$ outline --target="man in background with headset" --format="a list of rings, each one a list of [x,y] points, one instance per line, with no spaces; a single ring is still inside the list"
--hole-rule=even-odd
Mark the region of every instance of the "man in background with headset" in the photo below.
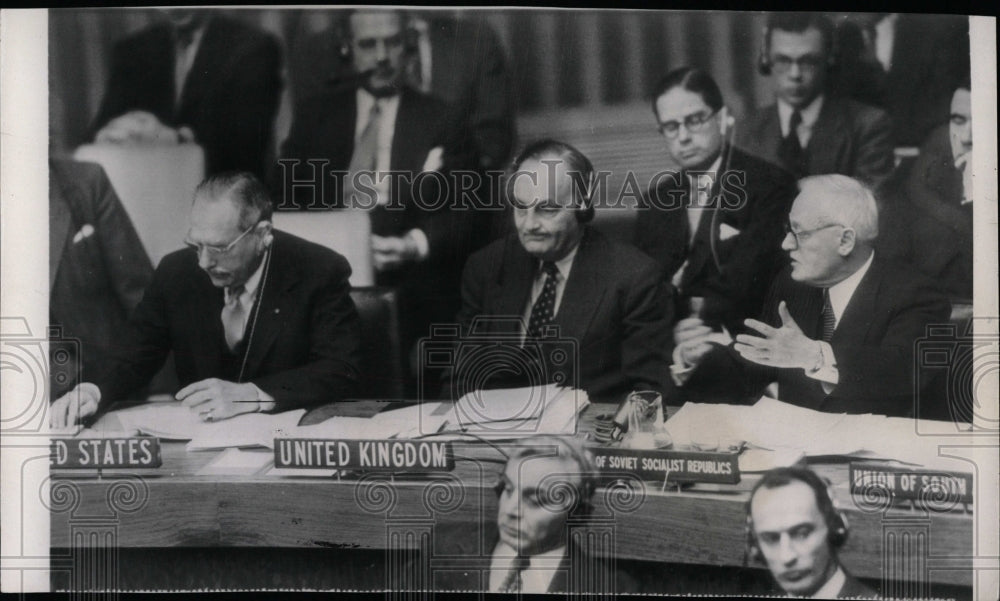
[[[877,187],[890,176],[894,167],[892,122],[888,114],[874,107],[827,93],[827,71],[834,66],[836,53],[833,23],[820,13],[775,13],[768,16],[759,63],[760,74],[770,76],[777,102],[750,114],[738,129],[736,145],[788,169],[798,178],[808,175],[838,173],[858,179],[872,187]]]
[[[837,553],[847,540],[849,530],[846,518],[835,506],[827,483],[808,468],[790,467],[774,469],[766,473],[754,487],[747,505],[747,553],[750,558],[765,563],[781,590],[789,596],[825,599],[840,598],[876,598],[878,594],[845,571],[838,561]]]
[[[684,66],[667,74],[653,91],[653,110],[670,157],[682,172],[666,171],[641,200],[635,235],[635,245],[659,262],[663,279],[677,290],[676,318],[698,318],[698,327],[738,329],[745,318],[759,314],[767,287],[783,261],[780,249],[781,224],[796,193],[795,180],[786,170],[734,148],[726,137],[732,126],[720,90],[708,72]],[[683,319],[677,326],[686,330],[694,323]]]
[[[180,386],[175,397],[206,421],[215,421],[254,411],[280,411],[342,399],[353,393],[358,377],[359,319],[349,293],[350,268],[345,258],[333,251],[271,228],[271,199],[259,179],[245,172],[221,174],[205,180],[195,191],[185,249],[169,254],[161,261],[112,358],[94,380],[80,384],[50,406],[50,424],[57,428],[73,425],[115,401],[127,399],[150,380],[173,350]]]
[[[522,348],[531,349],[534,343],[545,339],[550,325],[558,326],[560,340],[572,340],[578,356],[555,366],[546,354],[538,359],[541,370],[515,374],[499,359],[488,387],[509,387],[546,384],[572,364],[578,369],[568,382],[587,391],[591,399],[621,400],[631,389],[651,388],[665,394],[673,388],[669,373],[671,305],[668,290],[654,261],[631,246],[610,240],[587,225],[595,213],[590,196],[595,172],[589,160],[573,146],[553,140],[541,140],[530,145],[516,157],[506,190],[512,201],[516,232],[471,255],[462,276],[462,308],[458,318],[463,335],[520,341]],[[484,382],[466,382],[462,373],[450,372],[450,392],[457,397]],[[531,374],[539,373],[549,381],[531,381]],[[492,319],[478,321],[475,333],[471,326],[478,316]]]

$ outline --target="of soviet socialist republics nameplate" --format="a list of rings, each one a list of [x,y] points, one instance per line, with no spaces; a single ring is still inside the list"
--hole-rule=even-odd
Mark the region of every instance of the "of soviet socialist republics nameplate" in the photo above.
[[[851,493],[857,495],[868,495],[886,493],[896,499],[911,500],[926,508],[945,507],[951,504],[973,504],[972,483],[972,474],[908,468],[876,463],[857,463],[851,462],[849,475]]]
[[[274,464],[276,468],[337,469],[371,471],[414,472],[433,472],[452,471],[454,467],[454,456],[451,442],[389,439],[385,440],[344,440],[288,438],[280,437],[274,439]]]
[[[50,444],[50,467],[57,469],[103,469],[126,468],[159,468],[162,464],[160,440],[154,437],[124,437],[122,438],[53,438]]]
[[[631,473],[644,480],[655,480],[673,482],[702,482],[734,484],[740,481],[737,453],[723,453],[665,450],[641,450],[593,446],[589,448],[594,456],[596,464],[599,470],[610,473]]]

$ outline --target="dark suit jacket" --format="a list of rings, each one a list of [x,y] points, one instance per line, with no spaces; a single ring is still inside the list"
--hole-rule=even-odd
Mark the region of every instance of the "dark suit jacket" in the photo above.
[[[190,126],[205,151],[207,175],[232,170],[249,170],[261,177],[265,176],[281,87],[281,50],[275,38],[238,21],[214,15],[207,23],[197,54],[187,77],[179,104],[175,102],[174,66],[175,62],[175,44],[170,23],[156,24],[118,42],[113,49],[108,86],[93,128],[94,134],[112,119],[132,110],[143,110],[153,113],[166,125],[173,127]]]
[[[879,598],[878,593],[845,571],[846,579],[841,589],[837,594],[836,599],[875,599]],[[772,589],[773,596],[789,596],[784,591],[777,587]]]
[[[468,531],[440,525],[435,528],[432,560],[430,572],[431,581],[426,584],[426,590],[459,592],[489,591],[490,567],[493,552],[499,539],[495,523],[489,522],[481,525],[478,533],[473,534]],[[635,580],[624,570],[612,568],[608,561],[587,555],[571,539],[567,544],[566,552],[549,586],[548,593],[603,594],[635,593],[639,591]],[[397,583],[406,586],[392,587],[407,590],[424,587],[416,583]],[[594,585],[606,587],[598,590],[593,589]]]
[[[51,373],[52,398],[57,398],[78,380],[86,380],[98,372],[117,343],[129,315],[138,303],[152,276],[152,265],[126,213],[102,168],[95,164],[56,160],[49,160],[49,237],[50,323],[62,327],[62,337],[78,341],[79,349],[71,343],[72,359],[67,362],[53,361]]]
[[[854,177],[873,187],[880,185],[892,172],[894,165],[892,134],[892,121],[887,113],[874,107],[828,94],[816,121],[808,145],[804,150],[807,155],[808,175],[838,173]],[[777,105],[773,104],[753,112],[736,127],[737,145],[755,155],[785,167],[777,153],[782,139],[781,128]]]
[[[377,207],[370,211],[373,235],[399,236],[416,227],[426,234],[429,244],[429,255],[426,261],[397,270],[378,274],[377,283],[383,286],[397,286],[403,288],[404,321],[411,324],[403,338],[427,334],[427,323],[451,320],[459,308],[459,280],[462,267],[474,243],[472,225],[473,211],[450,211],[452,186],[441,189],[440,180],[423,178],[418,191],[399,181],[391,187],[391,208]],[[297,159],[302,162],[294,169],[297,179],[310,178],[311,170],[304,161],[315,158],[329,161],[324,169],[347,172],[353,152],[357,108],[356,88],[340,88],[308,100],[298,107],[288,139],[284,143],[281,159]],[[453,154],[457,131],[447,120],[447,108],[438,100],[404,87],[401,94],[395,125],[389,169],[416,175],[422,170],[429,152],[439,146],[445,149],[445,171],[464,167],[468,157]],[[296,198],[300,208],[307,208],[312,202],[307,190],[286,188],[283,178],[290,178],[291,170],[276,173],[276,186],[289,198]],[[323,192],[326,206],[343,206],[332,178],[326,178]],[[415,201],[416,193],[423,201]]]
[[[925,335],[928,324],[946,324],[950,311],[948,302],[931,283],[904,266],[889,262],[876,253],[869,270],[859,284],[845,310],[830,342],[839,372],[839,382],[830,396],[824,392],[819,381],[808,377],[801,369],[769,369],[742,360],[729,348],[710,353],[685,385],[690,401],[710,390],[715,394],[732,382],[745,382],[744,401],[755,402],[769,381],[778,381],[780,400],[816,410],[849,413],[873,413],[894,416],[911,416],[914,412],[915,387],[914,372],[914,346]],[[778,328],[781,324],[777,309],[779,301],[784,300],[792,317],[806,336],[818,341],[822,332],[822,289],[792,281],[787,269],[778,276],[768,296],[762,321]]]
[[[674,391],[669,371],[671,348],[670,326],[672,315],[670,295],[660,276],[656,263],[629,245],[611,241],[595,230],[587,228],[578,250],[553,324],[559,327],[560,339],[575,341],[578,365],[575,383],[588,392],[590,399],[619,400],[633,389],[650,387],[663,393],[665,398]],[[459,317],[463,332],[469,336],[473,320],[478,317],[522,317],[529,300],[538,262],[526,252],[515,234],[476,252],[468,261],[462,279],[462,308]],[[505,339],[519,345],[518,326],[510,322],[492,320],[473,333],[477,339]],[[512,381],[496,381],[496,386],[522,386],[538,382]],[[543,374],[550,377],[560,369],[547,363]],[[453,381],[459,382],[452,393],[464,394],[460,373]]]
[[[275,230],[267,276],[263,277],[258,300],[248,324],[245,342],[232,353],[225,345],[221,314],[224,303],[222,289],[213,286],[207,274],[199,268],[195,254],[186,249],[167,255],[156,269],[153,280],[130,321],[131,328],[104,374],[96,382],[102,393],[102,403],[122,399],[147,382],[162,365],[168,353],[173,350],[180,387],[209,377],[237,381],[244,352],[247,360],[242,382],[251,382],[276,399],[277,411],[334,401],[353,394],[358,377],[359,319],[349,293],[350,268],[344,258],[331,250]]]
[[[953,299],[972,299],[973,285],[973,255],[972,204],[962,205],[962,173],[955,168],[949,141],[948,125],[943,125],[934,130],[921,149],[920,155],[910,164],[903,164],[884,187],[879,196],[881,203],[879,245],[888,255],[909,264],[931,279]]]
[[[681,286],[676,318],[683,317],[687,312],[688,299],[693,296],[706,298],[702,316],[708,323],[723,323],[732,331],[741,327],[744,318],[758,315],[768,287],[784,261],[780,247],[783,223],[796,192],[795,182],[791,174],[776,166],[734,148],[727,164],[722,165],[711,194],[717,209],[703,213],[693,244],[689,245],[690,227],[686,211],[690,185],[687,177],[667,178],[640,200],[635,236],[636,246],[658,261],[664,281],[669,282],[685,260],[689,261]],[[739,234],[726,240],[720,240],[719,231],[723,224],[738,230]],[[712,254],[712,237],[720,260],[717,267]],[[716,212],[714,234],[712,212]]]

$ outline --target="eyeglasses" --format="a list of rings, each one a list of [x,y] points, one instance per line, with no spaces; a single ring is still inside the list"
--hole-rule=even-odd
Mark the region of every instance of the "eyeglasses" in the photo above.
[[[187,238],[184,240],[184,244],[200,256],[203,250],[213,257],[219,257],[224,255],[231,251],[237,243],[253,230],[257,224],[253,224],[235,239],[227,245],[223,246],[213,245],[205,245],[196,243]]]
[[[675,120],[659,123],[658,126],[659,132],[668,138],[674,138],[678,136],[682,124],[689,133],[701,131],[708,122],[718,111],[714,111],[707,114],[703,112],[696,113],[686,116],[683,120],[683,122]]]
[[[776,72],[781,73],[785,73],[789,71],[793,64],[799,66],[800,71],[813,73],[821,67],[825,60],[823,56],[815,54],[807,54],[796,59],[785,55],[776,55],[770,58],[771,68]]]
[[[796,246],[798,246],[804,241],[817,232],[832,227],[847,227],[841,224],[832,223],[808,230],[794,231],[789,223],[785,221],[784,226],[785,237],[786,235],[791,234],[796,242]]]

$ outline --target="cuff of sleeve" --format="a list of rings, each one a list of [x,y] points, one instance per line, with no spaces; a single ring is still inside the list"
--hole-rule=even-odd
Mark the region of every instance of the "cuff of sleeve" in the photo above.
[[[413,243],[417,252],[417,260],[425,260],[429,254],[429,242],[425,233],[421,229],[413,228],[406,235]]]
[[[681,356],[680,345],[674,348],[672,355],[672,363],[670,366],[671,378],[677,386],[683,386],[690,377],[695,368],[692,366],[685,365]]]
[[[271,411],[275,408],[276,403],[273,397],[262,390],[256,384],[250,383],[251,386],[256,390],[258,403],[257,412],[267,412]]]
[[[837,368],[835,356],[829,343],[824,341],[818,341],[822,358],[819,366],[811,370],[806,370],[805,373],[808,377],[818,380],[824,384],[824,390],[829,394],[839,381],[839,372]]]

